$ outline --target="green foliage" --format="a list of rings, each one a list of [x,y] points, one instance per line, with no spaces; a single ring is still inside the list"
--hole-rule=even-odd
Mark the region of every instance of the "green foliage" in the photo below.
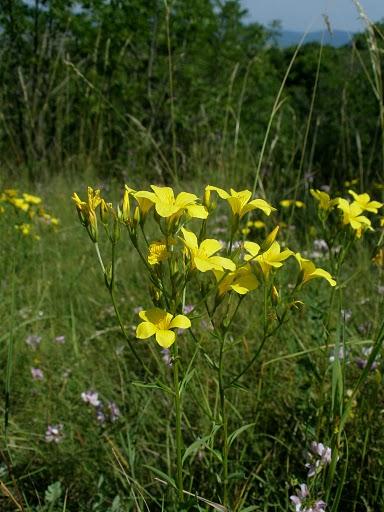
[[[75,2],[64,0],[27,2],[22,0],[6,1],[0,15],[0,42],[3,49],[0,70],[2,76],[0,144],[3,164],[14,170],[27,168],[30,177],[39,177],[63,166],[77,170],[92,166],[105,175],[125,176],[145,167],[148,177],[158,176],[166,182],[178,169],[180,176],[197,175],[208,167],[232,173],[241,163],[253,172],[279,86],[294,51],[271,46],[276,27],[269,30],[255,23],[247,23],[238,0],[219,2],[211,0],[186,1],[140,0],[119,1],[93,0]],[[295,61],[284,91],[284,101],[274,122],[263,166],[263,176],[278,168],[293,173],[302,159],[308,171],[320,180],[343,176],[352,177],[357,169],[364,168],[366,179],[376,178],[383,168],[378,104],[367,76],[370,71],[370,44],[366,44],[367,34],[355,36],[353,47],[324,48],[320,64],[320,72],[307,148],[303,144],[320,55],[320,45],[314,44],[304,45]],[[378,25],[375,34],[377,46],[382,45],[382,26]]]

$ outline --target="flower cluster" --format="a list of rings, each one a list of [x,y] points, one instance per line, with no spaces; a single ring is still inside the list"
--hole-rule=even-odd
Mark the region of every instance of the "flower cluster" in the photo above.
[[[341,215],[341,226],[351,228],[356,237],[359,239],[366,230],[372,230],[372,220],[365,214],[378,214],[378,210],[382,208],[383,204],[370,198],[369,194],[365,193],[359,194],[352,190],[348,190],[349,195],[354,199],[351,201],[341,197],[331,198],[327,192],[311,189],[311,194],[318,202],[319,211],[320,215],[323,220],[327,217],[332,210],[337,209]]]
[[[322,500],[315,500],[311,498],[307,485],[304,483],[300,484],[300,488],[296,491],[296,495],[289,497],[295,506],[295,512],[324,512],[326,507],[326,503]]]
[[[285,246],[278,240],[279,226],[275,226],[269,234],[254,241],[235,239],[247,234],[247,229],[265,227],[264,221],[257,219],[246,219],[249,213],[270,216],[276,209],[263,198],[252,198],[252,193],[248,190],[237,191],[233,189],[227,191],[221,188],[207,185],[201,199],[195,194],[188,192],[175,193],[171,187],[151,186],[151,190],[137,191],[125,185],[121,202],[116,208],[104,200],[100,191],[88,187],[87,199],[83,200],[74,192],[73,199],[81,222],[95,245],[107,285],[111,290],[114,278],[114,263],[104,264],[98,245],[102,226],[113,246],[119,242],[122,225],[126,228],[132,244],[138,253],[148,274],[153,307],[140,311],[139,316],[142,321],[136,328],[137,339],[146,339],[154,336],[158,344],[165,350],[175,342],[178,332],[191,328],[191,322],[184,310],[187,285],[200,293],[202,302],[212,304],[211,311],[216,311],[217,307],[231,294],[235,294],[240,298],[264,285],[273,304],[279,301],[279,292],[276,277],[290,257],[295,262],[298,274],[294,291],[299,291],[301,287],[316,278],[323,278],[332,286],[337,285],[330,273]],[[228,239],[224,242],[207,236],[207,230],[215,221],[214,211],[221,208],[216,200],[222,200],[228,211],[227,229]],[[153,222],[158,233],[152,238],[147,235],[154,232]],[[147,229],[148,222],[152,222],[151,228]]]
[[[99,398],[99,394],[95,391],[89,390],[81,393],[81,397],[84,402],[94,408],[96,417],[96,419],[100,425],[105,425],[108,420],[112,423],[116,422],[121,415],[120,411],[118,407],[115,402],[111,401],[107,401],[106,406]]]
[[[332,449],[320,443],[314,441],[312,442],[310,452],[308,452],[308,457],[309,461],[306,465],[306,467],[309,471],[308,472],[308,477],[312,477],[321,471],[323,467],[331,463],[332,455]]]
[[[36,232],[36,224],[41,223],[39,224],[49,225],[53,227],[57,227],[59,223],[58,219],[47,212],[43,205],[42,198],[38,196],[27,193],[22,193],[15,189],[5,189],[0,194],[0,214],[6,212],[6,208],[9,207],[15,211],[18,217],[18,221],[15,225],[15,229],[23,236],[31,236],[36,239],[40,239]]]

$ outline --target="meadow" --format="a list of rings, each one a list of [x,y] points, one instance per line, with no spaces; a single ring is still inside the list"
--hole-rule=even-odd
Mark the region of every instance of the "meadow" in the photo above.
[[[0,510],[33,512],[218,511],[374,512],[384,510],[383,350],[384,336],[384,114],[382,81],[383,24],[371,25],[346,49],[310,45],[284,51],[264,46],[266,34],[260,26],[243,24],[238,2],[227,2],[220,15],[203,2],[206,27],[186,42],[191,62],[183,66],[179,41],[188,16],[198,15],[181,1],[171,11],[156,4],[159,25],[133,44],[119,20],[111,27],[109,4],[101,2],[74,14],[63,2],[42,11],[15,1],[18,17],[4,14],[2,38],[18,61],[18,94],[10,100],[15,83],[11,61],[3,60],[0,199],[0,342],[1,383]],[[148,83],[142,81],[139,63],[131,82],[125,81],[122,53],[132,44],[134,58],[145,53],[144,39],[149,45]],[[212,67],[220,56],[226,78],[219,84]],[[136,1],[129,4],[145,18],[153,7]],[[225,33],[220,45],[207,43],[219,25]],[[31,60],[25,33],[36,43],[36,61]],[[357,79],[341,90],[344,72]],[[104,20],[98,32],[91,18]],[[210,50],[202,57],[201,42]],[[256,34],[260,43],[252,56]]]

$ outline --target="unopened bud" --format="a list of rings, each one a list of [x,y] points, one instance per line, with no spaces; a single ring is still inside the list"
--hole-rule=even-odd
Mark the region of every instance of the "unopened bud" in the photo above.
[[[279,301],[279,293],[275,285],[272,286],[271,295],[271,300],[273,305],[276,306],[278,305]]]

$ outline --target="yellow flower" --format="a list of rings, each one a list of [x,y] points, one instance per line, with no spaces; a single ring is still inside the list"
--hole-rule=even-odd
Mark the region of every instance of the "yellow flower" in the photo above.
[[[257,229],[262,229],[266,228],[266,224],[262,221],[256,220],[255,222],[254,220],[253,226]]]
[[[23,236],[27,236],[31,234],[31,231],[32,227],[30,224],[22,223],[20,224],[15,226],[15,228],[19,231],[20,231]]]
[[[223,269],[234,271],[236,267],[235,263],[228,258],[213,255],[216,253],[223,247],[218,240],[210,239],[203,240],[199,246],[196,235],[192,232],[182,228],[182,232],[184,237],[183,241],[191,259],[192,268],[197,268],[199,271],[204,272],[211,270],[223,271]]]
[[[380,222],[380,227],[384,227],[384,217],[381,217]]]
[[[265,214],[269,216],[271,212],[277,210],[264,200],[262,199],[255,199],[250,201],[252,195],[251,191],[247,190],[240,191],[238,192],[231,188],[229,193],[220,188],[212,186],[207,186],[206,188],[211,191],[216,191],[220,197],[228,202],[231,208],[233,215],[238,215],[240,219],[246,214],[254,209],[258,209],[262,210]]]
[[[318,190],[311,189],[310,192],[313,197],[317,200],[319,201],[319,208],[324,210],[326,211],[330,210],[337,204],[338,200],[339,199],[331,199],[328,193]]]
[[[269,248],[263,253],[259,254],[260,246],[256,243],[248,241],[244,243],[244,247],[249,254],[244,256],[245,261],[254,261],[254,260],[258,262],[265,276],[267,276],[272,268],[278,268],[282,266],[284,261],[294,253],[288,249],[281,251],[280,245],[277,241],[273,241]]]
[[[309,260],[302,257],[300,253],[296,253],[295,257],[299,264],[301,271],[301,283],[304,284],[311,280],[315,278],[323,278],[327,280],[331,286],[336,286],[336,281],[332,277],[330,273],[320,268],[316,268],[314,263]]]
[[[293,199],[284,199],[278,204],[284,208],[288,208],[291,206],[296,206],[296,208],[305,208],[305,203],[304,205],[303,201],[296,201]]]
[[[155,241],[150,244],[148,250],[148,255],[147,260],[150,265],[155,265],[167,259],[171,255],[167,248],[165,241]]]
[[[357,202],[349,203],[346,199],[340,198],[338,201],[338,208],[342,210],[343,214],[343,224],[345,225],[350,224],[352,228],[358,232],[358,235],[361,234],[361,230],[364,228],[369,228],[371,225],[371,221],[365,216],[361,215],[362,211],[363,211],[361,207]]]
[[[175,197],[173,189],[169,187],[160,187],[151,185],[153,192],[143,191],[136,192],[133,196],[137,199],[146,199],[155,205],[156,211],[160,217],[167,218],[175,216],[177,217],[181,215],[185,212],[191,217],[205,219],[208,217],[208,211],[204,206],[196,204],[198,197],[194,194],[184,192],[180,192],[175,199]]]
[[[378,209],[382,207],[384,205],[383,204],[377,201],[370,201],[370,197],[367,193],[359,194],[356,193],[352,190],[348,190],[349,194],[355,199],[354,203],[357,203],[360,207],[362,211],[367,211],[373,213],[378,213]]]
[[[243,266],[236,269],[236,270],[225,275],[223,271],[215,271],[215,275],[218,282],[218,294],[221,295],[225,294],[228,291],[232,290],[241,295],[244,295],[249,292],[255,289],[260,285],[256,277],[252,271],[251,266],[248,264]]]
[[[158,344],[164,348],[168,348],[174,343],[176,336],[175,332],[171,329],[179,328],[186,329],[191,327],[191,323],[187,316],[181,315],[174,316],[167,312],[158,308],[153,308],[146,311],[141,311],[139,314],[140,318],[145,320],[137,326],[136,333],[136,337],[140,339],[146,339],[154,335]]]
[[[43,201],[42,200],[40,197],[26,193],[22,193],[24,201],[30,204],[35,205],[39,204]]]
[[[349,181],[348,180],[344,182],[344,186],[346,187],[350,187],[356,185],[359,181],[359,179],[357,178],[355,178]]]
[[[97,241],[97,235],[98,231],[97,226],[97,219],[95,210],[100,204],[102,200],[100,196],[100,190],[95,190],[88,186],[87,192],[87,196],[88,202],[82,201],[77,194],[78,193],[73,193],[72,198],[75,204],[81,223],[87,228],[90,238],[95,242]]]
[[[17,194],[18,193],[17,189],[5,189],[4,192],[8,197],[15,197]]]
[[[15,197],[10,197],[8,201],[11,204],[17,208],[22,210],[22,211],[26,212],[29,210],[30,206],[24,199]]]

